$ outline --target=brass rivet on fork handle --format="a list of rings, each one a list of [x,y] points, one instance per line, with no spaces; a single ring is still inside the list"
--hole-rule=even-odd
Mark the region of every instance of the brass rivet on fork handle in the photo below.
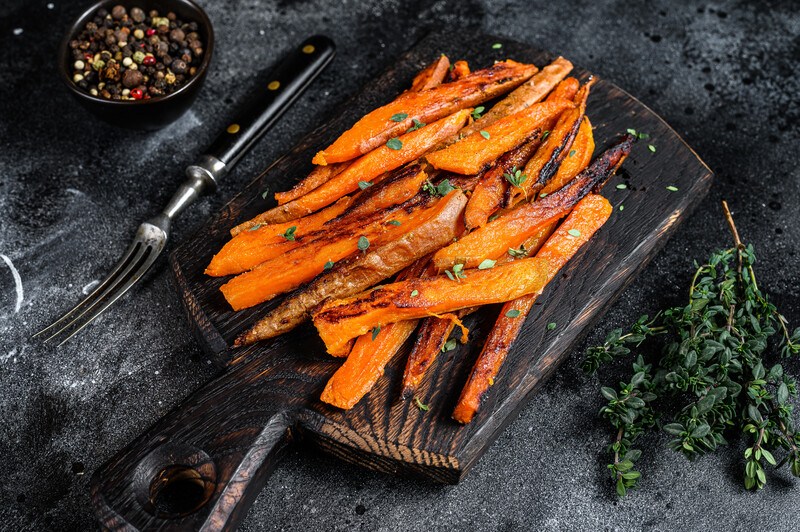
[[[45,342],[60,338],[59,346],[76,334],[125,294],[149,269],[163,250],[168,239],[172,220],[199,197],[216,189],[218,183],[261,136],[266,132],[330,62],[335,54],[335,45],[328,37],[317,35],[307,39],[291,52],[270,75],[270,79],[281,79],[281,90],[260,91],[232,123],[238,128],[234,133],[229,129],[219,137],[199,160],[186,168],[187,180],[181,185],[162,213],[141,224],[129,248],[107,277],[84,299],[60,318],[33,336],[46,336]],[[318,53],[308,54],[309,47]]]

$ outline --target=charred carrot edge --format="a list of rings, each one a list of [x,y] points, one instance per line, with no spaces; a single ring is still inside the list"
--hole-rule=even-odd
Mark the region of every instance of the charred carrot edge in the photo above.
[[[402,383],[401,397],[405,400],[411,399],[430,368],[434,363],[439,355],[456,325],[455,321],[447,318],[428,317],[423,320],[405,367]],[[455,314],[459,319],[473,312],[474,308],[458,310]]]
[[[445,270],[456,264],[463,264],[465,268],[474,268],[486,259],[498,259],[510,248],[516,248],[541,227],[566,215],[578,201],[594,189],[599,189],[617,169],[630,152],[634,139],[632,135],[625,135],[614,145],[593,161],[591,165],[566,186],[538,201],[530,203],[523,203],[436,253],[433,260],[436,267],[440,270]]]
[[[478,410],[482,399],[494,382],[504,361],[536,299],[537,295],[527,295],[516,300],[507,302],[502,308],[496,323],[485,344],[462,391],[452,415],[453,419],[461,423],[469,423]],[[581,200],[572,212],[542,247],[536,256],[548,261],[551,266],[548,281],[549,283],[557,273],[592,237],[608,219],[612,211],[612,207],[606,199],[596,194],[590,194]]]
[[[444,80],[448,73],[450,66],[450,61],[443,53],[428,66],[415,76],[412,82],[410,92],[418,92],[434,88],[440,85]]]
[[[322,401],[343,409],[350,409],[368,393],[383,374],[385,366],[399,350],[416,327],[417,319],[391,324],[357,338],[344,363],[332,376],[327,383],[320,397]],[[427,264],[427,260],[419,260],[398,274],[397,279],[401,280],[418,277]]]
[[[459,60],[454,63],[452,68],[447,75],[446,82],[449,83],[462,79],[470,74],[470,68],[468,65],[467,61]]]
[[[396,139],[397,145],[386,145],[376,148],[352,163],[346,170],[307,194],[288,203],[278,206],[263,214],[265,218],[273,222],[286,221],[306,215],[330,204],[342,197],[357,190],[365,184],[372,184],[387,173],[407,163],[415,160],[441,141],[460,129],[469,117],[469,109],[464,109],[433,123],[402,135]]]
[[[536,194],[545,186],[556,173],[562,162],[569,153],[580,128],[585,113],[587,96],[595,80],[591,80],[580,89],[575,97],[577,107],[561,115],[549,135],[525,167],[524,173],[528,176],[528,179],[519,190],[514,191],[513,198],[509,205],[515,203],[517,199],[523,195]]]
[[[569,154],[563,161],[555,175],[540,192],[539,196],[543,197],[563,187],[573,179],[590,164],[594,152],[595,146],[591,122],[585,115]]]
[[[447,147],[426,156],[426,160],[433,166],[438,169],[466,175],[476,174],[501,155],[519,144],[551,119],[574,106],[572,102],[557,100],[559,101],[537,103],[513,115],[507,116]]]
[[[538,135],[532,138],[525,139],[522,144],[502,155],[490,169],[486,171],[476,185],[465,210],[465,224],[467,228],[472,229],[485,225],[492,214],[501,208],[505,193],[510,184],[505,176],[515,168],[522,168],[541,143]]]
[[[294,289],[323,272],[327,264],[337,262],[361,250],[365,251],[367,246],[379,246],[412,231],[436,214],[439,201],[427,194],[420,194],[406,202],[364,217],[356,230],[348,224],[322,238],[312,240],[307,244],[291,250],[261,264],[249,271],[236,276],[220,288],[225,298],[234,310],[241,310],[269,300],[276,296]]]
[[[259,264],[297,247],[316,236],[317,232],[328,222],[341,215],[351,205],[353,198],[343,197],[331,206],[318,212],[299,219],[284,223],[263,225],[255,224],[239,232],[229,241],[222,248],[212,259],[204,273],[216,277],[235,274],[252,269]]]
[[[326,301],[313,316],[313,322],[329,353],[333,354],[342,352],[351,339],[366,333],[376,327],[400,321],[453,312],[465,308],[512,300],[527,294],[540,292],[547,277],[549,265],[546,261],[536,258],[528,258],[509,263],[490,269],[470,271],[466,277],[452,280],[442,275],[433,278],[413,279],[381,286],[349,298]]]
[[[572,63],[562,57],[559,57],[509,94],[495,105],[479,119],[462,131],[461,136],[465,137],[490,125],[500,119],[523,110],[540,101],[549,93],[554,90],[573,68]],[[574,95],[565,99],[573,100]]]
[[[533,65],[523,64],[508,60],[496,63],[489,68],[476,71],[457,81],[419,92],[410,92],[402,94],[392,102],[369,113],[362,118],[350,129],[344,133],[330,146],[316,154],[312,162],[319,165],[324,165],[354,159],[384,144],[390,139],[398,136],[413,126],[414,120],[429,124],[462,109],[469,108],[498,96],[515,88],[535,74],[538,69]],[[400,114],[407,115],[403,120],[393,122],[392,118]]]

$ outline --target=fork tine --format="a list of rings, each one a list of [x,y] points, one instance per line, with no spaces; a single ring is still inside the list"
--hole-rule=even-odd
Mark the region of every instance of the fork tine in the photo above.
[[[113,282],[119,274],[125,270],[131,258],[142,245],[137,239],[128,248],[125,254],[117,263],[114,268],[97,287],[96,287],[82,300],[58,319],[48,326],[34,334],[33,337],[37,337],[67,321],[71,321],[74,314],[91,302]],[[49,336],[45,341],[49,340],[53,336]]]
[[[127,276],[127,280],[121,285],[118,283],[107,291],[109,292],[98,298],[97,302],[87,309],[66,326],[58,332],[64,331],[72,325],[78,322],[83,315],[91,310],[90,314],[84,318],[83,323],[74,330],[59,343],[58,346],[62,345],[104,312],[110,306],[126,293],[148,270],[159,255],[151,246],[144,246],[144,250],[147,254],[139,254],[144,256],[137,259],[129,269],[120,277],[120,281]],[[94,309],[95,305],[102,301],[102,305]],[[139,266],[135,266],[137,262]]]

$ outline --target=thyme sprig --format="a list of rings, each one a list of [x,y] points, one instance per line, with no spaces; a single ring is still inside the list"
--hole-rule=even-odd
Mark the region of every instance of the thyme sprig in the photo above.
[[[743,457],[745,489],[762,489],[767,481],[765,465],[776,467],[789,464],[792,474],[800,478],[800,434],[794,424],[790,399],[798,394],[797,383],[775,359],[800,354],[800,327],[790,334],[787,322],[758,286],[754,269],[756,260],[753,247],[742,243],[727,204],[722,203],[734,240],[734,247],[713,253],[706,264],[696,264],[687,305],[666,309],[652,318],[641,316],[626,333],[619,328],[610,332],[603,345],[588,349],[583,369],[592,374],[602,365],[636,351],[631,376],[615,388],[602,386],[601,393],[607,402],[599,413],[614,427],[616,435],[608,450],[612,458],[608,467],[620,497],[638,485],[641,475],[634,467],[642,452],[632,446],[642,434],[660,430],[671,436],[668,447],[692,459],[728,443],[728,439],[742,434],[747,444]]]

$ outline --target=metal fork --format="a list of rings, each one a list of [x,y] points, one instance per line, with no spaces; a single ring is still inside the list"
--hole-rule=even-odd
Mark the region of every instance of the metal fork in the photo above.
[[[48,335],[43,342],[59,337],[62,344],[79,332],[127,292],[150,268],[164,249],[168,240],[173,219],[204,193],[214,191],[218,182],[239,160],[244,154],[277,120],[335,56],[335,45],[326,37],[318,35],[309,38],[291,52],[270,75],[267,91],[262,91],[225,130],[199,160],[186,168],[187,180],[183,183],[162,212],[139,226],[133,241],[124,255],[111,272],[89,295],[55,322],[35,334],[34,337]]]

